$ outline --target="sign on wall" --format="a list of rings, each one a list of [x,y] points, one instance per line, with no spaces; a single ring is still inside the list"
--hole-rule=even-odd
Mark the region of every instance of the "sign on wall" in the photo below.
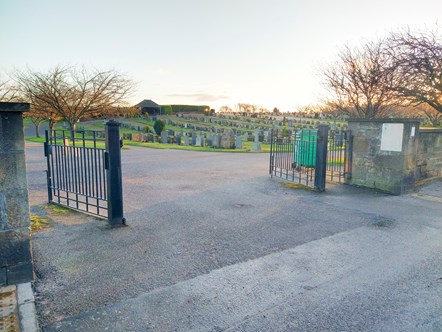
[[[403,143],[403,136],[404,124],[400,123],[384,123],[382,127],[381,147],[381,151],[392,151],[401,152]]]

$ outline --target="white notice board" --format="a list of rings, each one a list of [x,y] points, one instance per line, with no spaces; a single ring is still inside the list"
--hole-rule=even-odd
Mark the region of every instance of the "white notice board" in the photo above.
[[[403,131],[404,125],[401,123],[384,123],[382,127],[381,147],[381,151],[395,151],[400,152],[402,151],[403,135]]]

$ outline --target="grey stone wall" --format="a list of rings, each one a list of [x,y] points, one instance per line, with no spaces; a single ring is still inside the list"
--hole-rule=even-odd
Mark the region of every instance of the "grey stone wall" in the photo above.
[[[23,129],[22,113],[29,110],[29,104],[21,103],[8,103],[0,102],[0,226],[0,285],[20,283],[32,280],[33,276],[32,260],[30,242],[30,226],[28,196]]]
[[[399,195],[414,188],[416,167],[417,138],[419,134],[419,123],[417,120],[405,119],[377,119],[373,120],[355,119],[349,120],[349,128],[353,135],[353,157],[351,177],[345,181],[349,184],[371,188],[390,193]],[[403,124],[402,141],[396,142],[400,146],[398,151],[382,148],[382,144],[385,144],[387,135],[383,136],[383,128],[384,124]]]
[[[435,129],[433,128],[421,128],[419,135],[417,153],[417,170],[416,174],[418,180],[437,177],[442,177],[442,128]]]

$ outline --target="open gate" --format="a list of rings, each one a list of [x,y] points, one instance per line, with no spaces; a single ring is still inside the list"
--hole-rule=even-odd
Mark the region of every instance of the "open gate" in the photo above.
[[[107,219],[112,226],[117,226],[125,224],[123,212],[120,141],[119,134],[119,124],[113,120],[106,123],[106,131],[78,131],[74,132],[63,130],[46,131],[44,149],[47,160],[47,175],[48,197],[49,203],[55,203],[83,212]]]
[[[330,131],[328,125],[319,125],[317,129],[305,129],[295,130],[288,135],[284,136],[281,131],[272,130],[271,135],[270,163],[269,174],[273,176],[312,187],[319,191],[324,191],[326,180],[342,183],[347,178],[351,176],[351,161],[352,137],[350,131],[334,130]]]

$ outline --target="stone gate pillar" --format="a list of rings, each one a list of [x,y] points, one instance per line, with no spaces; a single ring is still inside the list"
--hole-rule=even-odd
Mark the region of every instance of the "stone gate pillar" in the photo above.
[[[417,139],[419,135],[419,121],[415,119],[393,119],[350,119],[348,127],[351,131],[353,135],[352,170],[352,174],[351,178],[347,179],[346,183],[375,189],[394,194],[399,195],[413,189],[416,177],[416,167]]]
[[[29,110],[29,104],[23,103],[0,102],[0,285],[14,284],[31,281],[33,277],[33,271],[30,240],[30,227],[29,209],[25,155],[23,125],[22,113]]]

